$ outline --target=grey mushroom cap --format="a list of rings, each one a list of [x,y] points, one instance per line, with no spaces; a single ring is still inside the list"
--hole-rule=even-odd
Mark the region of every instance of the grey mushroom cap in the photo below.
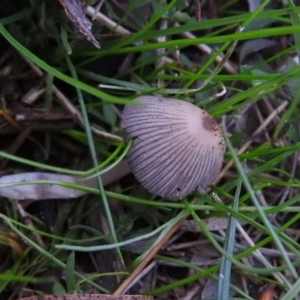
[[[190,103],[184,101],[153,96],[142,96],[133,100],[138,103],[134,105],[126,105],[123,112],[122,125],[128,139],[133,139],[133,144],[127,155],[130,167],[134,175],[144,188],[153,194],[169,200],[178,200],[183,198],[196,190],[201,192],[214,181],[220,171],[223,161],[223,155],[225,151],[225,142],[221,131],[216,121],[205,111]]]

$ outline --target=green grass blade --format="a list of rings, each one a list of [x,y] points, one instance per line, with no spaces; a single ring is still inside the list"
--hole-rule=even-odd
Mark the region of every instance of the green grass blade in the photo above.
[[[227,257],[222,256],[221,263],[219,279],[218,288],[218,293],[217,300],[229,300],[230,284],[230,280],[232,271],[231,267],[232,265],[231,261],[226,258]],[[236,224],[237,220],[232,216],[230,215],[228,224],[228,228],[226,234],[224,246],[224,250],[229,254],[227,255],[234,256],[233,251],[235,246]],[[242,180],[240,179],[237,187],[233,204],[233,210],[237,211],[238,209],[240,194],[241,192]]]
[[[66,282],[67,292],[71,294],[75,292],[75,253],[72,251],[69,255],[66,264],[66,269],[65,267],[66,277]]]

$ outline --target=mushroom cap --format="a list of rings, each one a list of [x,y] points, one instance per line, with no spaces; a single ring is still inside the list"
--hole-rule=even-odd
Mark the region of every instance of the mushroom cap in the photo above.
[[[184,101],[153,96],[143,96],[135,98],[136,105],[126,105],[123,112],[122,126],[128,139],[133,139],[133,144],[127,155],[129,164],[134,175],[144,188],[155,195],[171,200],[178,200],[197,190],[201,192],[212,183],[221,169],[225,147],[223,135],[216,121],[205,111],[190,103]]]

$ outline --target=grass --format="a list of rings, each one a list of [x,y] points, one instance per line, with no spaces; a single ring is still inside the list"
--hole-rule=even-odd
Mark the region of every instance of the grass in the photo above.
[[[1,198],[0,263],[0,299],[17,299],[31,295],[99,292],[117,295],[123,293],[152,295],[157,299],[263,299],[264,288],[278,299],[298,299],[300,252],[298,232],[300,215],[299,194],[299,106],[300,8],[291,1],[264,1],[250,13],[246,1],[224,1],[217,7],[210,1],[201,1],[202,19],[199,23],[194,18],[194,6],[178,0],[167,1],[157,0],[146,1],[144,7],[134,0],[123,10],[114,6],[114,1],[105,1],[103,9],[108,17],[132,33],[126,35],[116,27],[109,28],[94,20],[93,31],[101,46],[100,51],[86,41],[67,21],[57,3],[31,0],[21,4],[16,1],[4,1],[0,22],[0,33],[4,47],[0,57],[1,114],[0,118],[0,154],[3,174],[36,171],[48,171],[75,176],[96,176],[97,187],[81,186],[75,183],[51,181],[45,182],[87,191],[87,195],[73,200],[44,200],[31,203]],[[222,126],[227,146],[223,169],[208,195],[192,195],[181,202],[170,202],[154,198],[140,187],[130,174],[107,186],[103,185],[100,174],[107,166],[122,159],[128,150],[122,139],[120,116],[123,105],[131,102],[137,94],[157,94],[191,101],[214,116]],[[21,100],[26,92],[40,90],[41,86],[45,89],[30,108],[41,107],[68,111],[75,121],[70,128],[60,129],[60,121],[51,120],[58,127],[53,130],[32,130],[22,139],[22,129],[5,136],[3,131],[9,119],[2,117],[24,106]],[[0,188],[19,185],[25,188],[26,184],[7,183]],[[41,185],[46,181],[38,180],[31,183]],[[11,94],[8,88],[11,84],[15,88]],[[46,124],[46,119],[39,119],[40,124]],[[227,219],[229,224],[218,223]]]

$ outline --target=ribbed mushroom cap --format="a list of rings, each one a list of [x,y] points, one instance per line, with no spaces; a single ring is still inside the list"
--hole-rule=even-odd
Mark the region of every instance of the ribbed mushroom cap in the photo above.
[[[225,143],[220,128],[214,119],[205,111],[189,103],[184,101],[153,96],[141,96],[134,100],[140,104],[124,106],[122,125],[129,139],[133,139],[133,144],[128,153],[128,161],[133,173],[138,180],[149,192],[170,200],[179,200],[196,190],[203,191],[217,176],[222,165],[225,148]]]

